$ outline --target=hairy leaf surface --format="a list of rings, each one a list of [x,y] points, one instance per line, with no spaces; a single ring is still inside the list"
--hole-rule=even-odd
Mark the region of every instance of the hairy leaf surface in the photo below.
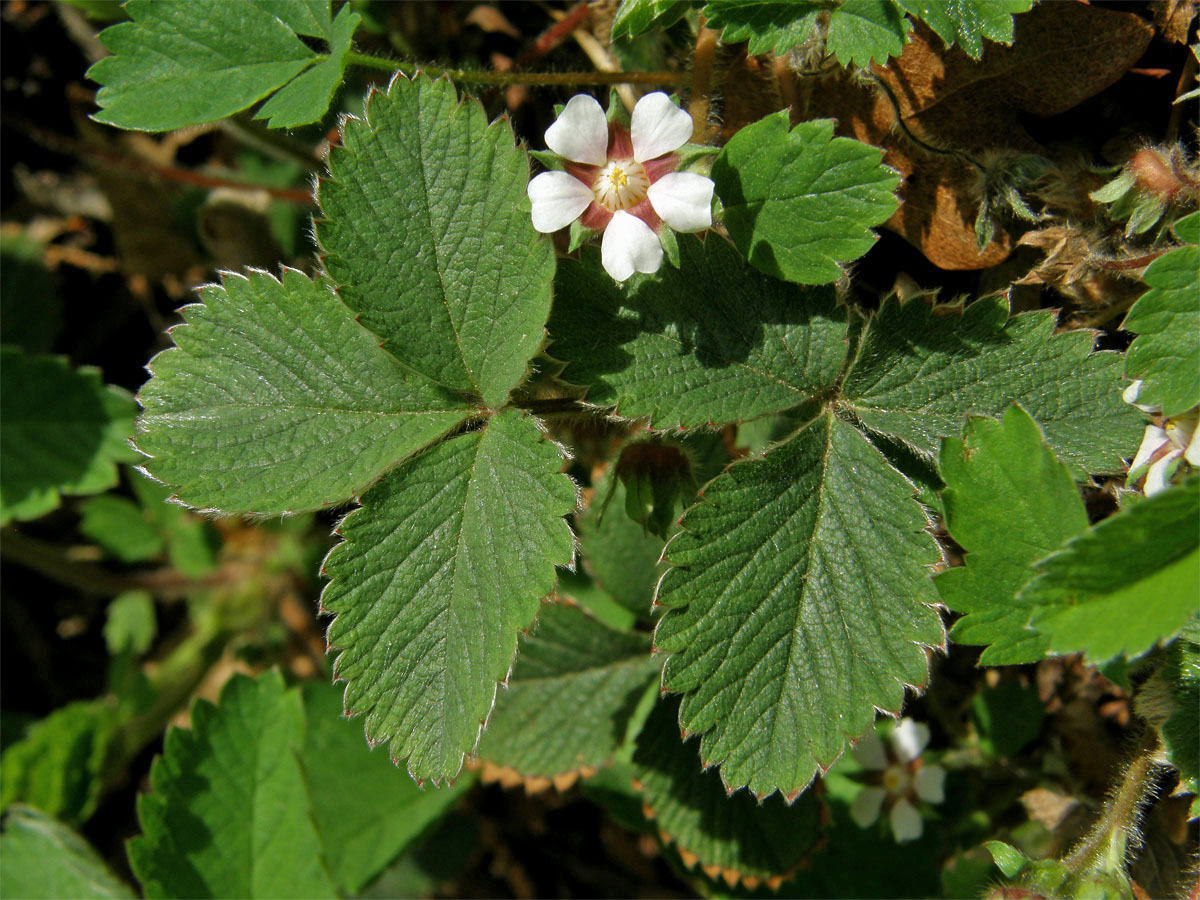
[[[440,436],[466,417],[469,410],[452,396],[410,372],[378,346],[378,340],[356,322],[326,284],[312,282],[297,271],[285,270],[280,281],[257,271],[248,278],[233,276],[202,291],[203,303],[184,308],[186,324],[171,333],[177,346],[160,354],[149,364],[153,375],[138,395],[144,409],[136,445],[151,458],[143,467],[152,476],[176,487],[177,498],[193,507],[272,514],[344,503],[396,462]]]
[[[621,744],[633,709],[658,670],[651,656],[649,640],[643,635],[609,628],[576,605],[559,602],[543,605],[535,631],[520,638],[518,656],[506,689],[501,692],[478,749],[478,759],[514,770],[526,777],[551,777],[585,768],[596,769],[606,764]]]
[[[1121,471],[1120,448],[1136,445],[1141,425],[1139,413],[1121,400],[1119,380],[1120,355],[1109,351],[1091,352],[1094,334],[1078,330],[1054,335],[1055,317],[1052,312],[1034,312],[1008,317],[1007,302],[1000,297],[975,301],[958,316],[918,302],[886,302],[869,323],[843,387],[843,408],[873,430],[896,436],[924,456],[935,454],[939,439],[959,434],[966,414],[997,416],[1016,401],[1040,424],[1051,448],[1077,475]]]
[[[322,860],[320,840],[309,814],[308,796],[295,753],[304,740],[304,713],[298,691],[286,691],[279,673],[269,672],[255,680],[239,675],[225,685],[217,707],[201,699],[191,709],[191,730],[172,728],[167,734],[164,751],[151,768],[152,791],[139,797],[138,816],[143,832],[128,844],[129,862],[148,897],[334,897],[336,891]]]
[[[831,288],[798,288],[763,276],[746,265],[733,247],[714,234],[702,242],[686,235],[679,238],[680,267],[664,266],[653,276],[634,276],[623,290],[602,268],[598,251],[585,249],[580,262],[563,261],[556,279],[556,301],[550,323],[551,355],[568,363],[563,378],[588,387],[588,402],[615,406],[620,416],[648,417],[655,428],[682,427],[737,421],[797,405],[833,384],[846,355],[847,310],[838,308]]]
[[[950,636],[959,643],[988,645],[980,658],[981,665],[1006,665],[1040,661],[1047,648],[1046,637],[1026,627],[1033,607],[1017,599],[1020,591],[1035,573],[1030,566],[1088,527],[1087,515],[1072,475],[1045,444],[1038,425],[1016,404],[1005,412],[1001,423],[988,418],[971,419],[962,440],[945,439],[939,458],[939,471],[947,486],[942,495],[948,531],[966,552],[965,565],[939,573],[934,582],[948,607],[968,615],[956,622]]]
[[[898,208],[894,192],[900,180],[896,172],[881,163],[882,152],[851,138],[834,137],[834,121],[826,118],[804,122],[789,130],[788,112],[784,109],[738,131],[723,148],[713,164],[712,177],[724,208],[724,222],[734,243],[750,263],[773,277],[805,284],[832,283],[844,275],[840,264],[858,258],[872,247],[876,239],[870,228],[886,221]]]
[[[316,121],[327,111],[332,91],[340,77],[359,15],[343,8],[336,24],[331,24],[329,0],[242,0],[236,4],[220,0],[132,0],[123,7],[132,19],[102,31],[100,39],[112,54],[93,65],[87,75],[102,86],[96,98],[101,110],[93,116],[99,121],[122,128],[150,131],[162,131],[215,121],[240,112],[280,88],[285,89],[272,100],[272,127],[289,127]],[[302,41],[299,35],[323,38],[331,42],[331,55],[326,61]]]
[[[957,44],[973,59],[982,59],[984,38],[1004,44],[1012,44],[1014,31],[1013,14],[1029,11],[1034,0],[897,0],[908,13],[921,19],[944,41],[947,47]]]
[[[1144,652],[1160,640],[1168,640],[1178,634],[1196,610],[1200,584],[1200,477],[1193,477],[1178,486],[1134,504],[1066,542],[1062,549],[1036,564],[1040,574],[1023,589],[1020,601],[1037,606],[1032,621],[1035,628],[1049,635],[1051,649],[1059,653],[1084,652],[1095,662],[1103,662],[1122,653],[1131,658]]]
[[[683,518],[683,532],[667,546],[667,559],[674,566],[662,578],[657,599],[669,610],[655,632],[656,647],[671,652],[664,671],[664,688],[683,693],[679,725],[690,733],[702,732],[701,755],[706,764],[721,764],[722,779],[732,789],[748,784],[755,794],[796,794],[841,754],[846,741],[864,732],[877,709],[900,710],[906,685],[922,685],[927,678],[926,647],[942,644],[944,636],[927,568],[939,558],[924,515],[913,499],[913,488],[857,430],[826,412],[762,458],[733,465],[704,489],[703,498]]]
[[[408,769],[415,778],[441,780],[458,775],[464,754],[474,751],[481,725],[491,711],[498,684],[510,669],[519,630],[528,626],[555,582],[554,566],[571,564],[574,540],[563,517],[576,506],[575,487],[559,470],[563,461],[557,446],[544,439],[534,420],[512,410],[491,418],[483,429],[446,440],[399,467],[361,496],[362,509],[349,514],[338,529],[345,539],[328,557],[324,568],[332,580],[322,595],[322,607],[337,615],[328,632],[330,646],[339,650],[334,673],[348,683],[344,705],[350,713],[366,713],[365,728],[370,741],[387,743],[393,759],[409,758]]]
[[[760,803],[747,791],[729,796],[717,772],[703,769],[696,741],[681,741],[676,723],[679,701],[668,697],[657,703],[638,735],[633,759],[635,776],[642,788],[645,803],[662,833],[676,846],[686,863],[699,865],[712,879],[723,877],[729,884],[741,881],[752,889],[760,881],[772,883],[793,873],[820,837],[820,801],[811,793],[789,805],[778,795]]]
[[[622,0],[613,19],[611,30],[611,39],[632,38],[652,28],[667,28],[681,18],[693,4],[692,0]]]
[[[1185,412],[1200,403],[1200,304],[1200,246],[1200,215],[1199,211],[1175,224],[1176,234],[1191,245],[1173,250],[1154,260],[1145,270],[1143,280],[1150,288],[1132,307],[1122,327],[1139,335],[1125,354],[1125,373],[1144,382],[1138,397],[1139,404],[1161,407],[1164,415],[1170,416]]]
[[[27,355],[18,349],[0,348],[0,471],[0,522],[34,518],[59,507],[61,494],[80,495],[99,493],[116,484],[119,475],[115,463],[137,459],[126,443],[133,431],[134,402],[123,389],[104,385],[99,372],[91,368],[72,369],[65,358]]]
[[[506,121],[487,123],[482,107],[473,98],[460,102],[450,81],[396,77],[386,93],[372,93],[362,119],[349,119],[343,130],[343,146],[330,150],[330,176],[320,184],[319,199],[326,220],[317,224],[317,237],[328,255],[325,263],[347,302],[402,362],[440,384],[497,409],[524,376],[527,363],[543,342],[555,262],[552,243],[533,229],[526,189],[530,168]]]

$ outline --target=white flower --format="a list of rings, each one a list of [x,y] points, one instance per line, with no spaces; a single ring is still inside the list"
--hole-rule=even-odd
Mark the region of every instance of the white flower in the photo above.
[[[930,738],[929,727],[906,717],[897,722],[890,735],[890,753],[871,729],[854,744],[853,753],[865,770],[881,773],[877,784],[866,785],[851,804],[850,817],[861,828],[869,827],[876,822],[885,806],[889,808],[889,820],[896,842],[901,843],[920,838],[923,830],[922,819],[916,805],[919,801],[936,805],[944,800],[945,771],[938,765],[923,765],[920,756]]]
[[[1200,422],[1200,411],[1192,410],[1181,415],[1160,420],[1161,424],[1147,424],[1142,442],[1129,468],[1126,485],[1131,486],[1144,477],[1143,490],[1147,497],[1165,491],[1182,462],[1194,468],[1200,468],[1200,441],[1194,439]],[[1124,400],[1151,414],[1161,414],[1160,408],[1136,403],[1142,386],[1141,380],[1132,383],[1123,393]]]
[[[602,262],[607,272],[620,283],[636,272],[653,273],[660,267],[664,252],[657,234],[664,224],[677,232],[694,233],[710,229],[713,181],[699,174],[674,171],[679,162],[674,153],[688,141],[694,128],[691,117],[660,91],[641,97],[633,111],[629,130],[616,123],[610,124],[597,100],[587,95],[574,95],[545,134],[546,147],[566,160],[566,171],[548,171],[533,178],[526,189],[532,204],[532,223],[539,232],[552,233],[579,219],[586,228],[604,231],[601,247]]]

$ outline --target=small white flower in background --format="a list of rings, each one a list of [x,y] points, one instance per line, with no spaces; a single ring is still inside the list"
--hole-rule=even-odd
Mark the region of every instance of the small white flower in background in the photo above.
[[[532,223],[539,232],[552,233],[580,219],[583,227],[604,231],[601,247],[603,268],[618,282],[626,281],[634,272],[651,273],[658,271],[664,254],[658,235],[664,224],[677,232],[694,233],[711,228],[712,180],[699,174],[675,171],[679,161],[674,152],[688,142],[693,130],[692,118],[660,91],[641,97],[633,110],[629,130],[616,123],[609,123],[599,103],[589,95],[574,95],[544,135],[547,147],[566,160],[566,171],[546,171],[530,181],[527,192],[532,204]]]
[[[1161,424],[1151,424],[1146,427],[1142,442],[1129,468],[1126,485],[1131,486],[1144,477],[1143,492],[1147,497],[1159,493],[1167,488],[1182,462],[1194,468],[1200,468],[1200,440],[1195,440],[1197,429],[1200,424],[1200,411],[1192,410],[1183,414],[1161,420]],[[1161,412],[1160,408],[1136,403],[1143,383],[1139,380],[1129,385],[1123,393],[1123,400],[1156,417]]]
[[[922,819],[915,804],[919,802],[934,804],[943,802],[945,771],[939,765],[924,765],[920,757],[930,738],[928,726],[904,717],[894,725],[890,735],[890,748],[886,748],[873,729],[862,736],[853,747],[853,754],[865,770],[879,774],[875,783],[866,785],[853,801],[850,810],[851,819],[862,829],[873,825],[886,807],[894,838],[899,843],[919,839],[923,830]]]

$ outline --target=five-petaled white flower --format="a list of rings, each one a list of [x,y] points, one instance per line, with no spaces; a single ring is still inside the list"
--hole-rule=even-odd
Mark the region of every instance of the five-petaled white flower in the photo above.
[[[1182,462],[1193,468],[1200,468],[1200,440],[1196,439],[1200,423],[1200,411],[1194,409],[1176,416],[1158,420],[1162,423],[1146,425],[1142,442],[1129,468],[1126,485],[1131,486],[1144,477],[1143,492],[1148,497],[1166,490]],[[1139,380],[1129,385],[1122,395],[1125,401],[1156,417],[1161,415],[1161,408],[1137,403],[1143,382]]]
[[[658,271],[664,254],[658,235],[664,223],[677,232],[694,233],[711,228],[712,180],[699,174],[675,171],[680,160],[673,154],[688,141],[694,128],[690,115],[672,103],[665,93],[655,92],[642,97],[634,107],[628,131],[619,123],[609,123],[599,103],[589,95],[574,95],[544,135],[547,147],[566,160],[566,171],[546,171],[530,181],[527,192],[532,204],[532,223],[539,232],[552,233],[579,219],[585,228],[604,231],[601,247],[602,262],[607,272],[620,283],[636,272],[651,273]]]
[[[850,817],[863,829],[877,822],[885,805],[889,808],[889,820],[895,840],[899,843],[919,839],[923,830],[922,818],[915,805],[917,801],[933,804],[943,802],[945,772],[939,765],[923,765],[920,756],[930,738],[929,727],[905,717],[895,724],[890,736],[890,753],[872,729],[858,740],[853,749],[854,756],[866,770],[880,773],[879,783],[866,785],[851,804]]]

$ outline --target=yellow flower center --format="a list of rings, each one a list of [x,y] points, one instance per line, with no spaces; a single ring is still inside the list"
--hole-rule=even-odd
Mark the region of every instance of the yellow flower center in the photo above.
[[[627,210],[644,200],[647,194],[650,182],[643,166],[632,159],[611,161],[599,172],[592,187],[596,202],[610,211]]]
[[[883,786],[891,795],[900,795],[907,792],[911,783],[911,778],[907,767],[902,764],[894,764],[883,773]]]

